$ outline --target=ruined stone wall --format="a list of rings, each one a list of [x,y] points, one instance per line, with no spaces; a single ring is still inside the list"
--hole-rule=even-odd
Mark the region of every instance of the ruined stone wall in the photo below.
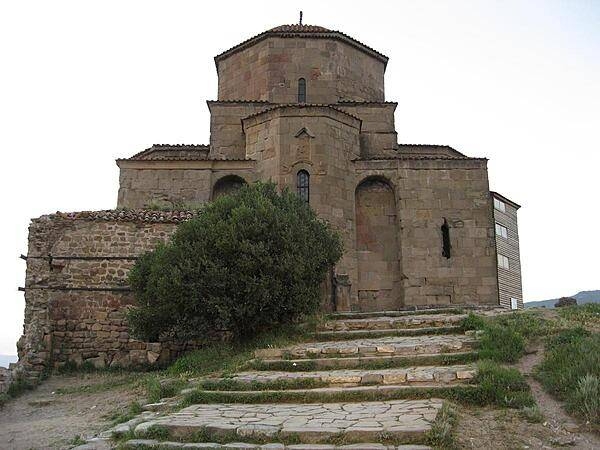
[[[371,56],[346,43],[333,39],[271,37],[218,61],[218,100],[264,100],[276,103],[297,103],[298,79],[305,78],[307,87],[306,103],[336,103],[340,101],[384,101],[384,76],[385,66],[382,61]]]
[[[191,213],[110,211],[106,212],[48,215],[33,220],[30,226],[25,289],[26,310],[23,335],[18,343],[19,365],[32,382],[47,370],[60,366],[69,361],[78,365],[90,363],[97,367],[149,364],[166,361],[182,350],[182,346],[173,342],[146,343],[136,340],[129,335],[124,313],[127,306],[132,304],[133,298],[126,281],[130,269],[139,255],[154,248],[158,243],[166,241],[174,231],[178,223],[191,217]]]

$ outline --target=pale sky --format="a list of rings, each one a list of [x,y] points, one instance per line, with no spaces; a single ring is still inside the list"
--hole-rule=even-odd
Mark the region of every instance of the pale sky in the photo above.
[[[17,257],[27,253],[27,227],[30,219],[49,212],[115,208],[119,178],[115,158],[126,157],[157,143],[209,143],[209,114],[204,100],[216,99],[217,80],[213,56],[248,38],[276,25],[298,22],[298,9],[304,10],[304,22],[342,31],[390,57],[386,75],[386,99],[397,101],[396,124],[400,143],[447,144],[470,156],[489,157],[490,187],[522,205],[519,218],[524,296],[526,301],[554,298],[600,287],[600,216],[598,203],[600,167],[600,1],[348,1],[220,1],[24,1],[0,0],[0,139],[4,168],[0,183],[4,197],[0,239],[0,354],[16,354],[15,343],[22,331],[24,298],[17,288],[24,285],[25,263]]]

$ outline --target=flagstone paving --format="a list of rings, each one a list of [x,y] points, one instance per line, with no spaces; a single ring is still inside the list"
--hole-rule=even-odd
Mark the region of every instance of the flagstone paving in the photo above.
[[[153,426],[163,426],[171,432],[171,436],[185,437],[202,430],[212,434],[232,433],[242,438],[272,437],[298,437],[305,443],[320,443],[341,434],[348,440],[366,441],[375,440],[383,433],[391,437],[407,439],[417,439],[429,429],[442,405],[442,401],[434,399],[426,400],[395,400],[383,402],[292,404],[269,404],[255,405],[233,404],[217,404],[195,405],[185,408],[180,411],[139,424],[135,429],[135,433],[142,435]]]

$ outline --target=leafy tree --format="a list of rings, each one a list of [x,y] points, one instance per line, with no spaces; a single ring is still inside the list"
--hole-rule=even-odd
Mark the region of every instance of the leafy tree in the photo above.
[[[316,312],[321,304],[321,285],[329,268],[338,261],[342,253],[341,239],[330,227],[319,219],[309,206],[296,195],[286,190],[279,194],[273,183],[259,183],[242,188],[234,194],[222,196],[202,207],[197,217],[180,225],[169,242],[142,256],[130,272],[129,280],[138,304],[128,312],[128,318],[132,333],[139,338],[153,341],[165,333],[181,339],[204,338],[216,332],[227,330],[237,338],[247,337],[267,329],[296,321],[303,316]]]

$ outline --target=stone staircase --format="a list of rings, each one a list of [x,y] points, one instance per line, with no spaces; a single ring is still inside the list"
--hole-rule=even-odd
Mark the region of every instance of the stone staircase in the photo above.
[[[462,333],[460,324],[466,314],[454,309],[441,310],[335,314],[318,326],[312,341],[281,348],[267,348],[256,351],[246,370],[224,377],[193,380],[189,388],[182,391],[189,405],[176,412],[160,411],[161,407],[172,405],[174,401],[146,406],[149,412],[110,431],[117,433],[133,432],[137,438],[125,442],[125,448],[253,448],[276,449],[425,449],[444,402],[441,398],[453,398],[450,394],[476,388],[472,383],[476,373],[477,342],[474,336]]]

